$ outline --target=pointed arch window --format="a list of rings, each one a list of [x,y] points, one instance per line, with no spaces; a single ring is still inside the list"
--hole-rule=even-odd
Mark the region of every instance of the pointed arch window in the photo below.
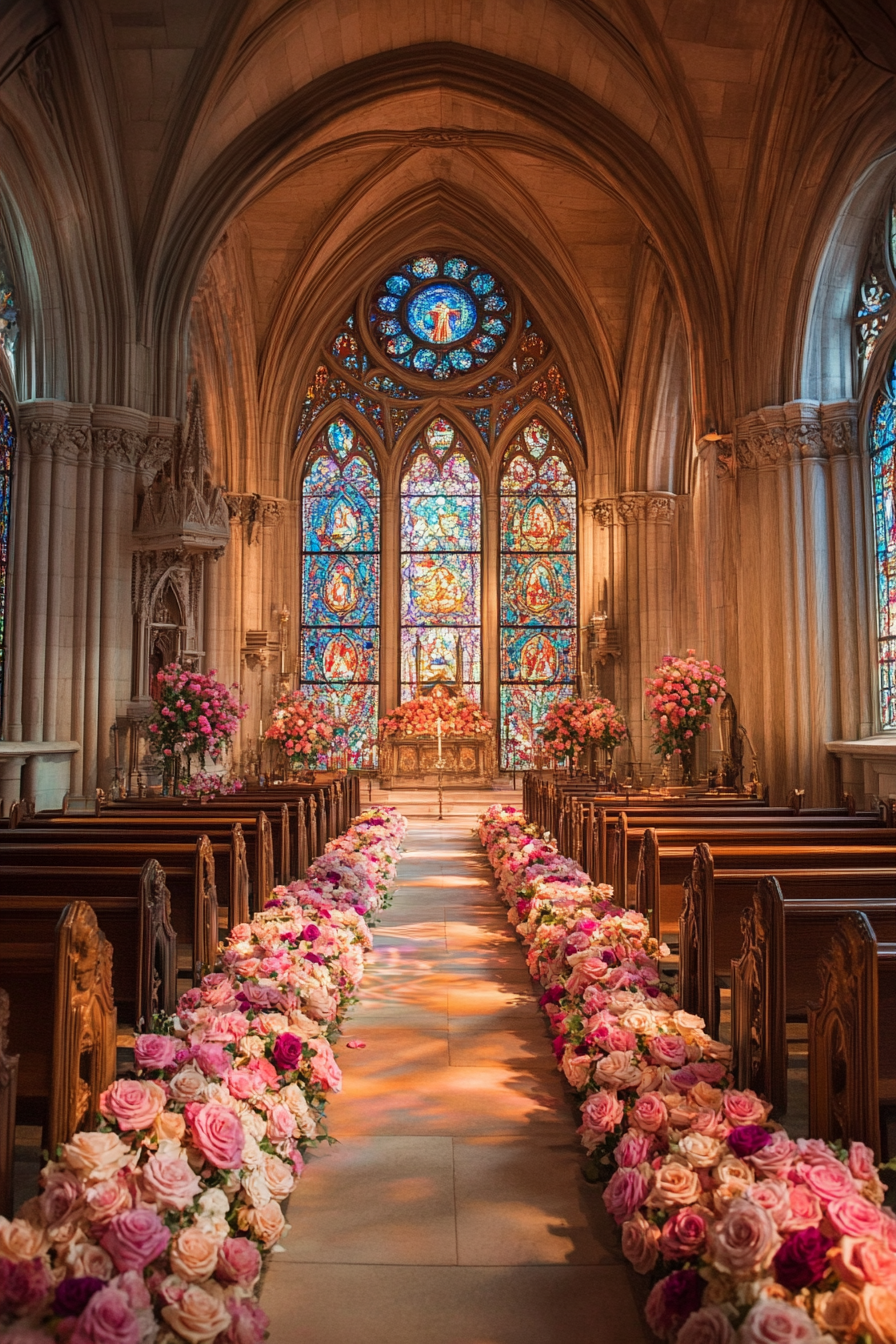
[[[854,323],[859,382],[863,379],[875,347],[893,309],[893,297],[896,290],[896,199],[891,199],[882,216],[878,218],[870,243],[855,311]]]
[[[411,446],[404,467],[401,486],[401,699],[413,698],[422,683],[462,681],[467,693],[481,699],[481,487],[474,459],[464,439],[447,419],[435,418]]]
[[[15,446],[15,433],[10,409],[4,398],[0,397],[0,724],[2,724],[7,650],[7,640],[6,636],[8,553],[9,543],[12,469]]]
[[[302,486],[302,598],[300,666],[302,691],[325,703],[348,733],[350,763],[355,767],[373,762],[377,730],[379,683],[380,617],[380,484],[376,459],[369,445],[346,419],[339,416],[317,437],[306,462]]]
[[[577,658],[577,536],[576,485],[565,450],[544,422],[533,416],[507,448],[502,466],[500,500],[501,555],[500,572],[501,647],[500,656],[501,767],[510,768],[532,752],[534,730],[555,701],[575,693]]]
[[[881,727],[896,728],[896,354],[893,354],[883,386],[874,399],[871,416],[870,441],[878,612],[878,668]]]

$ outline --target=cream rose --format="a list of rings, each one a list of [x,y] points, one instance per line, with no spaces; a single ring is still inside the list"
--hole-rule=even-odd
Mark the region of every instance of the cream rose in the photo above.
[[[652,1208],[669,1209],[686,1206],[695,1203],[699,1197],[702,1189],[699,1178],[694,1170],[688,1165],[673,1159],[653,1173],[653,1182],[645,1204]]]
[[[10,1220],[0,1216],[0,1257],[16,1262],[27,1261],[42,1255],[49,1247],[49,1238],[45,1228],[36,1226],[22,1218]]]
[[[131,1150],[118,1136],[110,1132],[82,1131],[75,1134],[69,1142],[63,1145],[62,1158],[72,1170],[85,1181],[100,1181],[107,1180],[128,1163],[131,1157]]]
[[[178,1234],[170,1248],[170,1259],[172,1271],[188,1282],[197,1282],[211,1277],[216,1268],[219,1242],[197,1228],[186,1228]]]
[[[263,1167],[260,1166],[243,1176],[242,1183],[243,1193],[248,1200],[256,1209],[263,1208],[272,1200],[272,1194],[265,1178]]]
[[[679,1142],[679,1150],[691,1166],[697,1169],[715,1167],[723,1145],[718,1140],[708,1135],[697,1132],[688,1132]]]
[[[188,1286],[179,1301],[162,1308],[162,1316],[171,1327],[190,1344],[206,1344],[230,1326],[230,1315],[224,1302],[218,1298],[212,1296],[199,1286]]]
[[[174,1100],[185,1104],[190,1102],[204,1100],[207,1095],[208,1080],[198,1067],[191,1061],[172,1077],[169,1084],[171,1096]]]
[[[260,1208],[242,1206],[238,1213],[238,1224],[244,1230],[250,1230],[266,1248],[272,1247],[280,1238],[285,1230],[286,1224],[280,1205],[274,1200]]]
[[[772,1215],[758,1203],[741,1198],[735,1198],[728,1206],[723,1216],[708,1228],[708,1239],[715,1266],[723,1272],[742,1279],[749,1278],[768,1267],[781,1242]]]
[[[296,1178],[292,1167],[277,1156],[265,1155],[262,1168],[263,1174],[273,1199],[280,1201],[288,1197],[296,1183]]]

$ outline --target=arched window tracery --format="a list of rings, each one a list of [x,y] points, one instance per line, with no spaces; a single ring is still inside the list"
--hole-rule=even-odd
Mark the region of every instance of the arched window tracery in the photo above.
[[[502,465],[500,493],[500,595],[501,645],[500,654],[501,760],[505,769],[532,755],[534,729],[555,701],[575,693],[577,662],[577,529],[576,486],[565,450],[546,424],[534,415],[506,449]]]
[[[413,443],[405,461],[401,485],[401,699],[411,699],[422,686],[437,681],[462,684],[467,692],[480,698],[482,673],[481,626],[481,486],[474,459],[463,437],[446,418],[436,417]]]
[[[15,446],[15,432],[10,408],[4,398],[0,395],[0,723],[2,723],[7,652],[7,584],[9,547],[12,471]]]
[[[880,715],[882,728],[896,728],[896,350],[890,357],[887,375],[872,404],[869,441],[871,465],[878,619],[878,674]]]
[[[870,242],[855,311],[854,324],[859,383],[865,377],[874,349],[888,320],[893,306],[893,297],[896,292],[896,198],[891,197],[882,215],[878,218]]]
[[[302,690],[326,704],[338,721],[347,726],[350,762],[355,767],[369,761],[374,748],[379,696],[380,608],[380,485],[376,459],[368,443],[345,417],[337,417],[318,435],[305,464],[302,486],[302,597],[300,671]]]

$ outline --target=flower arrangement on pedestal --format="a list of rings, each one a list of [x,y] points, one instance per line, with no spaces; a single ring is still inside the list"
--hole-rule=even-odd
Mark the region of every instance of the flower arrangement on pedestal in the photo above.
[[[428,696],[421,696],[401,704],[379,721],[382,736],[409,735],[425,735],[436,736],[438,723],[441,718],[441,731],[444,736],[465,736],[492,733],[494,726],[493,721],[474,700],[464,695],[453,695],[437,686]]]
[[[677,752],[681,755],[684,775],[687,783],[691,774],[696,734],[708,729],[712,707],[724,699],[726,682],[722,668],[705,659],[697,660],[694,649],[689,649],[685,659],[666,655],[651,677],[645,681],[645,695],[653,728],[654,751],[665,758]]]
[[[187,669],[177,663],[171,663],[156,673],[159,695],[154,714],[147,727],[155,750],[162,756],[167,775],[176,774],[178,757],[186,757],[188,772],[194,756],[201,765],[207,753],[213,760],[219,759],[223,750],[231,741],[248,709],[238,698],[236,684],[229,687],[215,679],[216,673],[212,669],[206,674]]]
[[[559,701],[550,708],[538,732],[539,738],[549,752],[561,760],[573,757],[590,745],[610,752],[625,739],[627,732],[625,721],[613,703],[606,698],[596,697],[591,699],[568,699]]]
[[[318,767],[320,756],[328,752],[334,744],[344,745],[344,731],[323,705],[307,698],[299,691],[284,692],[275,703],[271,724],[265,733],[265,739],[278,743],[294,771],[304,768],[313,770]]]

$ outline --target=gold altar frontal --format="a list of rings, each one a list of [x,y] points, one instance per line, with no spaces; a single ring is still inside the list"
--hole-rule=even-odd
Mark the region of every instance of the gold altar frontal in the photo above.
[[[410,734],[385,737],[379,742],[381,787],[388,788],[407,783],[434,785],[437,780],[438,740],[434,735]],[[446,785],[490,785],[495,778],[496,756],[494,739],[490,733],[466,736],[444,735],[442,739],[443,780]]]

